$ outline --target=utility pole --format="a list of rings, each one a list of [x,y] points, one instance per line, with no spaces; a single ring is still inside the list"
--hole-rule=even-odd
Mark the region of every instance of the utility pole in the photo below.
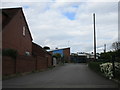
[[[93,13],[93,17],[94,25],[94,59],[96,62],[96,37],[95,24],[95,13]]]
[[[104,44],[104,53],[106,53],[106,44]]]

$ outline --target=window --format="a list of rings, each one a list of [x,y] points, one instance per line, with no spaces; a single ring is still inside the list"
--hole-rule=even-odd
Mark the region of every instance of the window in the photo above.
[[[25,29],[26,29],[24,25],[23,27],[23,36],[25,36]]]
[[[26,56],[30,56],[30,52],[26,51],[25,54]]]

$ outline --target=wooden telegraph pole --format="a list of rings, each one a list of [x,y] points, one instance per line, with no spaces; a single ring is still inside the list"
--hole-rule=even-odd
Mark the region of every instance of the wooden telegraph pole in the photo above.
[[[104,44],[104,53],[106,53],[106,44]]]
[[[95,13],[93,13],[93,17],[94,25],[94,59],[96,62],[96,37],[95,24]]]

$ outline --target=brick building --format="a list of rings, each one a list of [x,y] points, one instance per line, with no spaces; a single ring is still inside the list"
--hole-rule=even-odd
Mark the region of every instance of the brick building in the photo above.
[[[47,65],[49,68],[52,64],[52,55],[40,46],[34,43],[32,43],[32,55],[36,57],[39,56],[45,58],[47,61]]]
[[[52,55],[43,49],[43,48],[36,44],[31,41],[33,40],[28,26],[28,25],[23,12],[22,8],[8,8],[6,9],[2,9],[2,13],[0,13],[0,17],[2,14],[2,23],[0,21],[0,24],[2,24],[2,32],[1,31],[0,33],[2,33],[2,45],[2,49],[12,49],[17,50],[18,54],[18,55],[15,61],[13,58],[12,58],[5,56],[2,57],[2,74],[5,75],[14,74],[18,73],[31,72],[35,70],[39,70],[46,69],[52,65]],[[26,54],[30,54],[28,55],[26,57]]]
[[[60,49],[56,49],[49,52],[53,55],[57,53],[61,54],[62,57],[64,61],[70,62],[70,48],[64,48]]]
[[[25,53],[31,54],[32,52],[32,39],[33,41],[31,34],[26,20],[23,12],[22,8],[8,8],[6,9],[2,9],[2,48],[5,49],[12,49],[17,50],[19,55],[25,55]]]

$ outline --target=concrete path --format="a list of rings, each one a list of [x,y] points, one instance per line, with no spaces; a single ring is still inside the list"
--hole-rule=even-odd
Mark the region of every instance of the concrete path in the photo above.
[[[3,83],[3,88],[114,88],[118,87],[118,85],[110,80],[106,79],[107,78],[102,77],[96,73],[90,70],[86,64],[66,64],[63,66],[55,67],[54,69],[42,72],[30,74],[28,75],[15,78],[10,79],[8,80],[4,80]]]

